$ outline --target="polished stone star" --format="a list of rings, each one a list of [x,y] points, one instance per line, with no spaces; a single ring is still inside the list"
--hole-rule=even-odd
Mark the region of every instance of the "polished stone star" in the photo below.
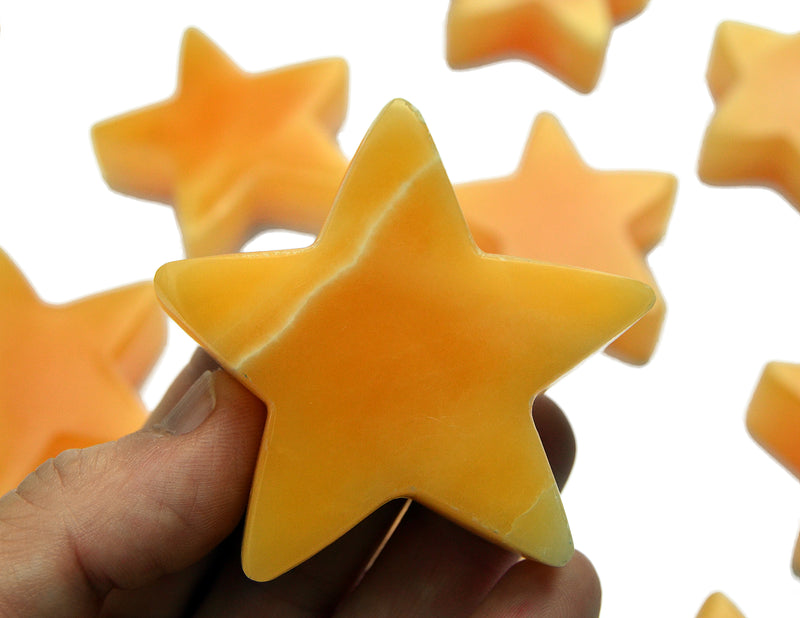
[[[145,410],[136,392],[162,351],[166,335],[165,320],[150,283],[136,284],[60,306],[49,305],[42,302],[7,255],[0,251],[0,356],[4,359],[0,371],[0,494],[14,487],[40,463],[66,449],[83,447],[118,438],[139,428],[145,420]]]
[[[718,105],[705,134],[699,161],[699,175],[703,181],[716,185],[761,185],[775,189],[796,207],[800,209],[800,78],[800,34],[786,35],[736,22],[725,22],[718,28],[708,68],[708,83]]]
[[[644,281],[656,290],[657,299],[653,308],[641,320],[608,346],[606,352],[629,363],[642,364],[649,360],[657,343],[666,307],[644,258],[665,233],[676,191],[677,180],[669,173],[626,171],[599,171],[589,168],[582,160],[558,121],[550,114],[541,114],[535,122],[519,167],[514,174],[506,178],[457,185],[455,189],[461,207],[478,243],[483,249],[515,256],[613,273]],[[482,239],[488,239],[488,246],[482,247]]]
[[[465,68],[511,58],[525,59],[542,67],[578,91],[589,92],[594,88],[599,78],[613,26],[633,17],[645,8],[646,0],[494,0],[451,0],[447,24],[447,60],[452,68]]]
[[[196,256],[236,251],[254,232],[265,227],[283,227],[300,231],[316,232],[316,222],[325,217],[348,163],[335,140],[347,107],[347,66],[342,59],[325,59],[258,74],[244,73],[198,30],[187,30],[182,45],[179,83],[176,93],[168,101],[98,123],[92,133],[95,150],[104,178],[113,189],[133,196],[174,204],[187,255]]]
[[[652,290],[640,282],[583,270],[482,253],[473,242],[434,145],[419,114],[403,100],[389,104],[371,128],[351,164],[325,226],[312,246],[298,250],[201,258],[166,264],[156,275],[156,289],[167,310],[194,338],[267,404],[269,412],[248,511],[243,550],[243,568],[252,579],[272,579],[322,549],[384,503],[396,497],[410,497],[492,541],[549,564],[564,564],[572,553],[572,543],[559,494],[530,414],[534,396],[644,313],[653,302]]]

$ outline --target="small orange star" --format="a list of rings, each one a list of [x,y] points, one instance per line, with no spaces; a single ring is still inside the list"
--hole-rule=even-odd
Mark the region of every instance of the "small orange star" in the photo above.
[[[105,179],[113,189],[133,196],[174,204],[187,255],[196,256],[236,251],[259,227],[282,227],[316,233],[315,223],[325,218],[348,162],[334,141],[347,107],[347,66],[342,59],[326,59],[258,74],[244,73],[197,29],[186,31],[181,52],[179,85],[174,96],[167,101],[99,123],[92,130],[96,154]]]
[[[447,25],[447,60],[452,68],[465,68],[511,58],[521,58],[535,63],[579,91],[590,92],[598,81],[613,26],[633,17],[644,9],[648,0],[504,0],[451,0]]]
[[[243,568],[252,579],[272,579],[319,551],[384,503],[397,497],[411,497],[492,541],[549,564],[564,564],[574,551],[560,497],[529,411],[535,395],[645,312],[653,301],[651,289],[639,282],[583,270],[485,254],[474,245],[430,135],[418,113],[405,101],[394,101],[377,118],[353,160],[326,223],[314,244],[307,249],[202,258],[167,264],[156,275],[156,289],[169,314],[230,371],[267,404],[269,413],[249,506],[243,548]]]
[[[61,306],[47,305],[40,300],[8,256],[0,250],[0,355],[4,360],[0,373],[0,493],[10,490],[40,463],[68,448],[78,448],[118,438],[139,428],[145,420],[145,411],[136,391],[162,351],[166,334],[164,315],[156,300],[152,285],[145,283],[129,286]]]
[[[655,289],[657,299],[653,309],[607,348],[608,353],[630,363],[643,364],[651,357],[663,322],[665,305],[643,256],[664,236],[676,191],[677,180],[671,174],[651,172],[610,172],[593,170],[584,163],[555,117],[542,113],[535,122],[519,168],[511,177],[456,185],[456,194],[469,225],[475,230],[479,246],[484,238],[489,239],[486,249],[510,255],[602,271],[629,277],[645,282]]]
[[[717,103],[717,108],[706,132],[700,155],[699,174],[703,181],[716,185],[763,185],[777,190],[796,207],[800,209],[800,79],[800,34],[790,36],[736,22],[725,22],[719,26],[713,46],[707,74],[710,90]]]

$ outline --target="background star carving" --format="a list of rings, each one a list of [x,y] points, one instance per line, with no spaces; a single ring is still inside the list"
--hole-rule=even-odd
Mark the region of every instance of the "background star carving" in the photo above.
[[[505,59],[518,58],[528,60],[540,66],[580,92],[589,92],[594,88],[599,78],[613,26],[638,14],[647,4],[646,0],[514,0],[452,0],[447,20],[447,61],[454,68],[466,68]]]
[[[656,291],[656,304],[644,317],[608,346],[607,353],[631,363],[641,364],[649,360],[655,347],[664,317],[665,305],[644,257],[664,235],[675,197],[677,182],[672,175],[658,172],[598,171],[589,168],[582,160],[560,124],[553,115],[541,114],[535,122],[518,170],[509,177],[456,185],[456,196],[479,245],[486,239],[486,250],[532,259],[608,272],[644,281]]]
[[[59,306],[48,305],[40,301],[23,276],[6,254],[0,251],[0,356],[14,361],[4,362],[0,372],[0,495],[11,489],[40,464],[65,449],[84,447],[118,438],[139,428],[145,420],[146,412],[136,392],[160,354],[166,339],[166,323],[150,283],[135,284]]]
[[[334,140],[347,108],[347,66],[342,59],[324,59],[257,74],[244,73],[197,29],[186,31],[181,52],[179,84],[174,96],[167,101],[101,122],[92,129],[94,146],[104,178],[113,189],[134,196],[174,204],[188,257],[237,251],[252,233],[263,227],[279,227],[312,232],[329,208],[348,162]]]
[[[800,69],[800,34],[790,36],[736,22],[726,22],[720,25],[715,38],[708,69],[708,82],[717,107],[705,134],[699,161],[699,176],[705,182],[716,185],[763,185],[777,190],[796,207],[800,209],[800,81],[796,80]]]

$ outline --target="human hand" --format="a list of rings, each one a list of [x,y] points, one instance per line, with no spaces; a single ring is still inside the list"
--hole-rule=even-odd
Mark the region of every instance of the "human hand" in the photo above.
[[[580,552],[563,568],[553,568],[525,560],[470,533],[413,503],[368,571],[363,570],[407,504],[404,500],[388,503],[325,550],[283,576],[269,582],[256,583],[243,576],[239,556],[242,521],[266,415],[264,405],[200,351],[180,375],[142,430],[114,442],[66,452],[42,465],[17,488],[0,499],[0,614],[15,616],[107,615],[156,616],[198,615],[361,616],[488,616],[587,617],[599,614],[600,590],[596,572]],[[550,400],[540,396],[534,406],[534,418],[559,486],[564,484],[574,461],[574,443],[566,418]]]

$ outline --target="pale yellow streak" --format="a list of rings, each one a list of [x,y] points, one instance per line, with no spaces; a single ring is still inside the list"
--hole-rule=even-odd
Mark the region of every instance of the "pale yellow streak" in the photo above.
[[[369,227],[364,234],[351,259],[333,272],[325,281],[316,286],[310,294],[303,299],[292,313],[290,317],[283,327],[268,336],[265,341],[259,342],[244,352],[243,356],[231,363],[237,371],[241,371],[243,367],[264,349],[279,340],[294,324],[307,306],[326,289],[347,274],[356,266],[378,232],[397,206],[408,193],[409,189],[426,173],[440,164],[440,157],[435,154],[402,183],[397,188],[389,199],[381,214]]]

